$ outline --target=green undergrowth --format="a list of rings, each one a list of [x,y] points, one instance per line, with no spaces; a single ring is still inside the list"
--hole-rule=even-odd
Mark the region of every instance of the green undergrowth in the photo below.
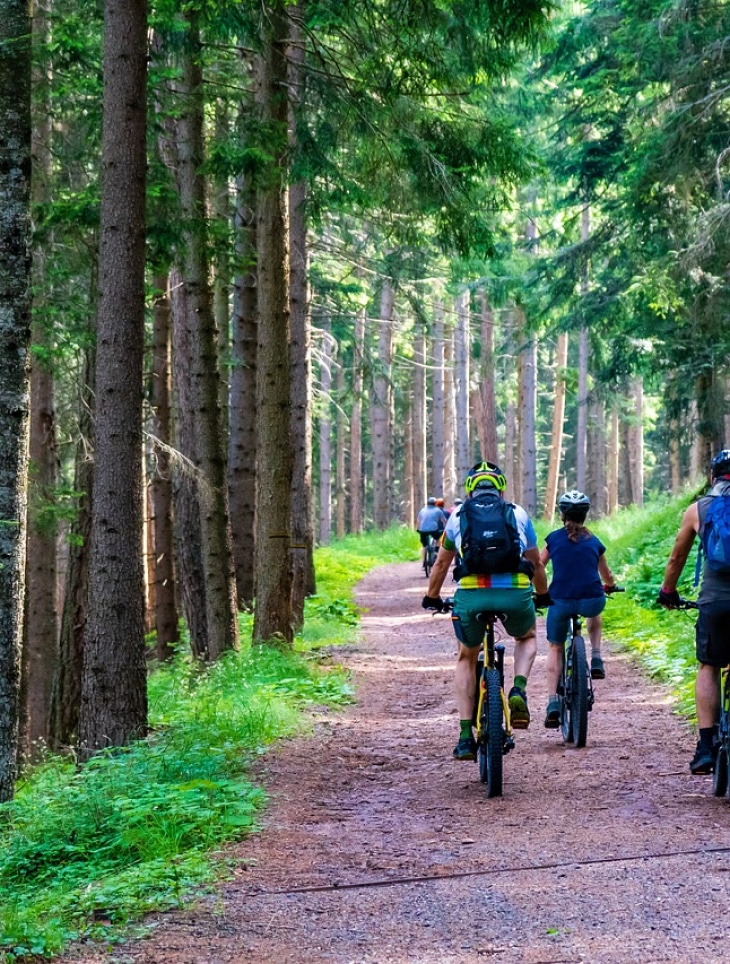
[[[607,558],[617,580],[627,592],[609,597],[604,614],[604,635],[635,656],[650,675],[670,687],[679,713],[694,722],[694,682],[696,667],[694,651],[694,629],[696,613],[663,610],[655,601],[682,516],[695,494],[688,493],[681,498],[654,503],[641,509],[631,508],[589,525],[607,546]],[[678,590],[683,597],[696,598],[696,591],[693,585],[696,554],[693,549],[686,565]]]
[[[130,924],[148,912],[181,905],[212,886],[227,869],[220,848],[254,831],[266,796],[250,779],[251,763],[275,741],[306,731],[311,724],[307,708],[338,707],[353,700],[349,676],[320,649],[354,639],[359,616],[352,597],[356,581],[376,564],[413,558],[418,544],[412,532],[396,529],[346,540],[316,551],[317,595],[307,601],[306,625],[292,652],[250,645],[251,617],[242,616],[242,648],[203,672],[184,654],[151,672],[149,686],[151,735],[125,750],[101,754],[80,769],[68,758],[51,756],[25,773],[12,802],[0,806],[0,960],[9,962],[33,956],[50,957],[74,940],[86,937],[110,943],[130,935]]]

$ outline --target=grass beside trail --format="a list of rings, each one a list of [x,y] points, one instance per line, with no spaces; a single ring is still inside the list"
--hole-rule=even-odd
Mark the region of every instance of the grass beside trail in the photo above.
[[[266,802],[264,793],[247,777],[252,761],[274,741],[305,731],[310,726],[306,708],[315,705],[335,707],[352,701],[349,677],[320,650],[354,639],[359,616],[353,601],[354,584],[374,565],[417,558],[418,540],[413,532],[397,527],[386,532],[346,539],[315,553],[318,594],[307,601],[305,629],[292,652],[250,645],[251,617],[242,617],[242,649],[229,655],[204,672],[185,654],[151,673],[149,684],[151,736],[120,752],[101,754],[79,770],[69,758],[51,757],[25,774],[11,803],[0,805],[0,960],[10,962],[31,956],[50,957],[72,940],[87,937],[111,943],[129,934],[128,924],[150,911],[177,906],[213,884],[226,869],[224,860],[213,858],[222,846],[255,831],[257,815]]]
[[[607,547],[607,558],[619,584],[625,587],[627,592],[610,597],[604,611],[604,634],[623,648],[635,654],[645,669],[654,677],[670,686],[680,712],[694,722],[694,683],[696,668],[694,641],[696,613],[664,610],[655,603],[669,555],[684,511],[695,496],[691,492],[681,498],[658,502],[641,509],[624,509],[612,518],[589,524]],[[695,548],[690,554],[678,590],[683,597],[696,598],[697,592],[693,586],[696,556]]]

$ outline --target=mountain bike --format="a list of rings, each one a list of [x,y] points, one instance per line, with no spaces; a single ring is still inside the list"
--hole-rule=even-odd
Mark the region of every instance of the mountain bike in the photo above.
[[[720,797],[726,795],[730,796],[729,776],[730,768],[730,664],[721,670],[720,679],[721,694],[720,701],[720,714],[718,730],[718,754],[716,759],[713,777],[713,791],[715,796]]]
[[[484,624],[484,634],[477,669],[477,696],[474,714],[474,724],[476,728],[477,757],[481,782],[485,784],[489,798],[502,796],[503,786],[503,757],[515,746],[512,734],[509,706],[504,690],[504,645],[495,641],[495,622],[503,616],[497,612],[485,611],[477,614],[476,618]],[[443,612],[451,612],[453,608],[453,596],[443,600]]]
[[[720,714],[718,726],[717,747],[717,756],[713,773],[713,792],[716,797],[730,796],[729,776],[730,772],[730,665],[723,667],[720,674]],[[699,609],[697,602],[681,598],[679,606],[674,608],[686,611]]]
[[[437,556],[439,547],[438,541],[434,539],[434,537],[429,535],[427,544],[424,551],[423,569],[427,578],[429,577]]]
[[[558,698],[560,705],[559,727],[565,742],[574,744],[577,749],[586,745],[588,726],[588,713],[592,710],[595,700],[591,674],[587,658],[585,640],[582,634],[582,616],[576,613],[569,617],[569,628],[564,646],[562,671],[558,689]],[[607,595],[614,592],[623,592],[624,588],[614,587]]]
[[[716,745],[718,750],[713,773],[713,792],[716,797],[730,796],[730,677],[730,665],[721,668],[720,677],[720,712]],[[698,603],[692,600],[681,598],[679,604],[672,608],[685,611],[700,609]]]

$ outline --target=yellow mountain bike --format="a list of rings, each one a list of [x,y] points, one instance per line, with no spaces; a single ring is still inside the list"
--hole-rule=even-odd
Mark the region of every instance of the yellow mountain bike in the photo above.
[[[477,756],[480,778],[486,786],[488,797],[500,797],[503,790],[503,756],[514,747],[508,702],[504,690],[504,645],[495,642],[495,622],[503,616],[497,612],[485,611],[477,614],[476,618],[484,624],[484,635],[477,668],[477,698],[475,702],[474,721],[476,729]],[[443,600],[443,612],[450,612],[453,608],[453,597]]]

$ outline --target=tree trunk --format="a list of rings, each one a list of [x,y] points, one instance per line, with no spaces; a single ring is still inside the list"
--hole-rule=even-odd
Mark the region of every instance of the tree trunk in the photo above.
[[[481,319],[481,343],[480,388],[481,410],[482,414],[480,438],[481,457],[499,464],[495,391],[494,323],[494,315],[489,303],[486,291],[483,287],[480,291]]]
[[[231,335],[230,298],[230,284],[229,262],[226,252],[220,244],[214,260],[213,301],[213,310],[218,346],[219,392],[220,430],[224,439],[229,437],[229,364]],[[231,214],[228,182],[224,175],[211,183],[211,214],[224,238],[228,238],[231,224]],[[225,144],[230,124],[227,105],[219,99],[215,102],[214,121],[216,142],[221,145]]]
[[[589,391],[588,386],[589,346],[589,336],[588,329],[584,325],[579,334],[578,395],[577,425],[576,434],[576,487],[584,492],[587,484],[587,436]],[[584,244],[588,241],[590,233],[590,206],[586,204],[582,209],[581,230],[581,239]],[[588,287],[588,276],[586,268],[581,277],[581,293],[583,297],[587,297]]]
[[[456,480],[464,480],[472,464],[471,453],[469,395],[470,368],[469,364],[470,346],[470,329],[469,318],[470,302],[469,291],[465,290],[456,300],[456,325],[454,345],[454,371],[456,412],[455,437],[455,477],[448,491],[448,504],[451,505],[456,491]]]
[[[343,405],[345,390],[344,367],[338,362],[336,370],[336,467],[335,490],[335,530],[338,539],[345,537],[346,531],[346,419]]]
[[[320,369],[320,408],[319,431],[319,488],[320,492],[319,541],[321,545],[329,545],[331,536],[332,482],[331,476],[332,456],[331,450],[332,432],[331,408],[332,372],[334,342],[332,338],[330,318],[324,318],[322,322],[322,343],[320,353],[321,360]]]
[[[30,379],[30,465],[25,598],[25,638],[22,655],[20,737],[20,760],[34,759],[41,744],[48,744],[51,695],[58,659],[58,623],[56,610],[57,546],[58,529],[55,511],[55,491],[58,461],[56,443],[53,372],[47,360],[53,345],[53,333],[39,293],[34,296],[31,342],[36,350],[32,355]],[[31,196],[33,204],[39,207],[50,201],[49,181],[52,166],[51,145],[52,132],[49,75],[39,63],[34,69],[33,82],[36,108],[33,119]],[[45,0],[36,0],[33,10],[33,46],[38,49],[48,42],[48,8]],[[33,275],[35,292],[47,291],[45,249],[38,243],[33,250]]]
[[[207,613],[198,489],[204,486],[204,480],[194,461],[195,446],[194,403],[188,367],[192,353],[190,328],[187,322],[190,311],[187,301],[187,292],[178,270],[172,269],[170,279],[172,314],[172,342],[173,386],[176,421],[176,447],[180,455],[174,460],[172,475],[175,554],[181,602],[188,630],[192,654],[198,659],[205,660],[208,650],[208,636]]]
[[[589,413],[587,486],[586,491],[591,501],[591,515],[598,519],[606,513],[606,473],[605,469],[606,457],[605,432],[605,405],[595,391],[591,395],[589,406]]]
[[[308,248],[306,214],[306,184],[303,180],[289,187],[290,227],[290,285],[292,390],[292,442],[294,453],[291,532],[292,536],[292,606],[296,630],[303,626],[305,597],[316,592],[314,561],[314,510],[312,486],[312,382],[310,302],[308,288]],[[301,26],[306,6],[303,1],[289,9],[291,43],[288,55],[289,69],[289,112],[290,146],[294,155],[299,148],[298,125],[302,123],[301,116],[306,84],[305,55]]]
[[[353,399],[351,419],[350,452],[350,532],[357,534],[362,533],[363,525],[362,494],[362,413],[363,367],[365,323],[365,310],[356,314],[353,353]]]
[[[636,506],[643,507],[644,471],[643,409],[643,381],[641,377],[637,377],[632,380],[631,388],[634,408],[633,421],[630,427],[630,457],[632,501]]]
[[[620,430],[619,410],[618,403],[614,400],[611,409],[611,431],[608,458],[608,491],[607,512],[611,514],[617,510],[619,505],[619,464]]]
[[[20,666],[23,631],[23,602],[25,586],[28,414],[30,323],[30,150],[31,128],[30,105],[31,71],[29,0],[0,0],[0,49],[3,55],[0,70],[0,297],[0,511],[0,629],[0,803],[13,798],[18,746]]]
[[[389,281],[384,280],[381,294],[380,319],[378,346],[378,369],[374,379],[372,413],[372,425],[374,522],[377,529],[386,529],[391,521],[390,509],[391,497],[391,425],[390,421],[392,382],[392,358],[394,291]]]
[[[577,412],[576,445],[576,471],[575,484],[577,489],[584,491],[586,486],[587,470],[586,462],[587,454],[587,424],[588,402],[588,362],[589,348],[588,331],[585,327],[580,329],[579,336],[578,385]]]
[[[413,487],[412,500],[413,509],[416,513],[427,500],[427,426],[426,377],[426,335],[423,324],[417,319],[414,336],[414,364],[413,387],[412,422],[411,442]]]
[[[456,416],[455,381],[454,376],[454,341],[455,325],[453,319],[453,315],[447,314],[445,318],[444,331],[444,423],[443,431],[444,437],[444,463],[443,482],[441,487],[436,493],[437,497],[450,498],[454,490],[456,470],[455,456]]]
[[[444,363],[444,311],[441,303],[437,302],[434,309],[432,347],[433,345],[433,374],[431,426],[432,432],[431,459],[432,457],[431,488],[431,493],[442,493],[444,488],[444,436],[445,416]]]
[[[89,576],[89,607],[83,661],[79,740],[82,757],[109,746],[123,746],[146,735],[147,706],[142,549],[142,395],[145,294],[146,91],[147,65],[147,0],[129,0],[124,6],[109,2],[105,4],[102,169],[97,340],[95,461]]]
[[[293,640],[291,537],[291,486],[293,475],[293,457],[291,441],[291,393],[289,231],[287,204],[287,97],[283,95],[287,82],[287,64],[288,18],[284,4],[279,0],[262,4],[263,52],[259,58],[258,97],[260,129],[267,134],[266,151],[274,158],[271,167],[262,173],[257,193],[258,293],[258,352],[257,374],[258,458],[256,518],[256,600],[253,639],[262,642],[277,638],[290,645]]]
[[[155,599],[154,620],[156,635],[156,654],[159,660],[168,660],[174,654],[174,645],[179,639],[174,560],[173,516],[170,448],[172,444],[170,398],[170,374],[171,314],[167,275],[158,275],[153,282],[157,295],[154,305],[153,328],[153,370],[150,402],[154,419],[153,426],[155,450],[155,463],[150,483],[152,515]]]
[[[59,637],[59,664],[52,691],[50,728],[51,746],[56,751],[70,747],[77,742],[81,699],[81,685],[84,644],[88,614],[88,587],[94,463],[90,454],[93,450],[94,418],[95,346],[85,350],[83,376],[78,407],[78,429],[79,441],[76,448],[74,478],[74,491],[79,493],[77,513],[70,530],[65,590]]]
[[[521,399],[520,430],[522,455],[521,462],[522,495],[521,503],[531,517],[537,513],[537,448],[536,425],[537,363],[537,340],[534,334],[528,330],[524,311],[521,307],[516,309],[517,329],[521,334],[522,347],[520,351],[521,367]]]
[[[190,384],[194,438],[193,450],[186,453],[200,472],[201,484],[198,488],[202,564],[203,568],[207,633],[204,656],[212,661],[238,645],[238,632],[235,579],[229,518],[225,451],[221,427],[218,345],[209,278],[206,221],[205,180],[202,173],[204,154],[203,131],[204,109],[199,14],[187,7],[184,17],[188,27],[187,45],[182,54],[182,75],[178,85],[183,105],[177,124],[176,158],[175,173],[183,221],[183,245],[179,258],[185,295],[183,303],[187,313],[183,323],[188,327],[189,357],[175,360],[186,368]]]
[[[236,259],[232,320],[232,365],[230,377],[228,472],[228,485],[236,586],[239,608],[252,609],[254,604],[255,504],[257,445],[256,384],[258,327],[257,316],[255,198],[250,179],[242,176],[238,181],[235,219]]]
[[[558,495],[558,485],[561,465],[564,427],[566,389],[565,372],[567,366],[568,346],[568,332],[561,332],[558,337],[555,368],[555,382],[552,431],[546,492],[543,517],[550,522],[554,517]]]

